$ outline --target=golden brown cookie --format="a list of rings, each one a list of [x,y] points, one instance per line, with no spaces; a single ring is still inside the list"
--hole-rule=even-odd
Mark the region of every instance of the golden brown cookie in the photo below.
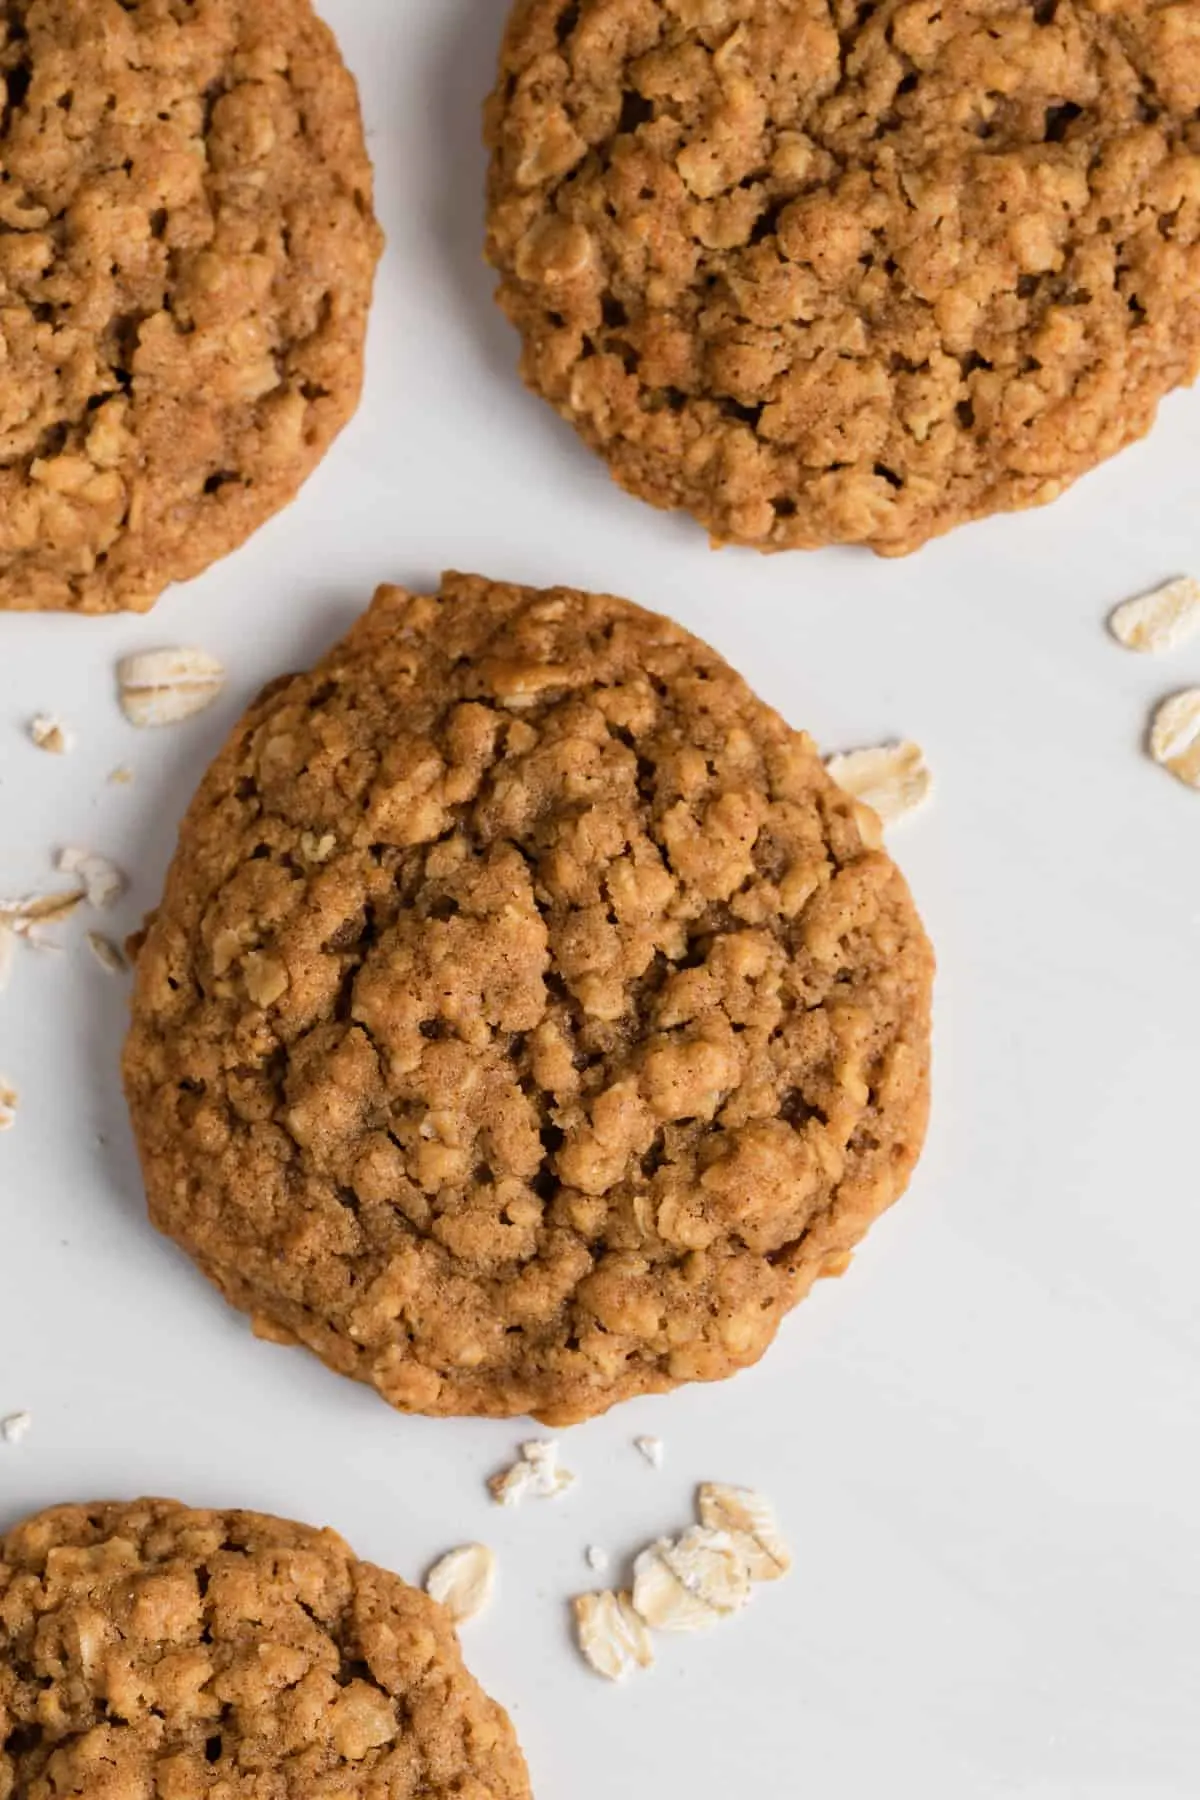
[[[168,583],[197,575],[290,501],[358,404],[367,313],[381,238],[372,213],[372,182],[355,89],[330,32],[300,0],[0,0],[0,609],[61,609],[89,613],[148,608]]]
[[[195,1800],[209,1792],[226,1800],[282,1800],[283,1795],[396,1800],[529,1800],[527,1775],[509,1721],[465,1671],[446,1611],[390,1573],[358,1561],[337,1535],[253,1513],[197,1511],[161,1499],[58,1508],[30,1519],[0,1539],[0,1795],[17,1799],[72,1795],[101,1800]]]
[[[268,1335],[301,1342],[405,1411],[583,1419],[629,1396],[725,1376],[762,1355],[785,1313],[905,1188],[927,1117],[931,954],[902,877],[878,846],[877,823],[831,783],[809,738],[791,731],[716,654],[673,623],[613,597],[526,589],[450,574],[433,597],[385,587],[367,614],[313,672],[275,682],[249,711],[200,788],[139,959],[125,1079],[153,1218]]]
[[[658,506],[691,510],[716,539],[771,550],[852,542],[899,554],[968,518],[1042,503],[1150,427],[1159,398],[1200,368],[1200,8],[1191,0],[674,0],[516,0],[487,121],[491,153],[489,255],[502,276],[498,298],[524,339],[523,374],[605,459],[623,487]]]

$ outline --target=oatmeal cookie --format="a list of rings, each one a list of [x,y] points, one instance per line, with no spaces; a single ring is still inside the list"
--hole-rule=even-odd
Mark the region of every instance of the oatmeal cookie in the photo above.
[[[60,609],[88,613],[147,609],[168,583],[197,575],[289,502],[357,407],[365,326],[381,236],[372,214],[372,183],[355,88],[330,32],[301,0],[0,0],[0,609]]]
[[[486,125],[491,150],[489,256],[502,275],[498,299],[524,338],[523,374],[606,460],[622,486],[657,506],[690,510],[717,540],[772,550],[857,542],[896,555],[969,518],[1042,503],[1150,427],[1160,397],[1200,368],[1200,8],[1195,0],[593,0],[516,0]]]
[[[448,575],[436,596],[383,588],[368,613],[313,672],[274,683],[250,710],[208,775],[186,819],[163,901],[140,951],[125,1079],[153,1218],[268,1335],[301,1342],[405,1411],[582,1419],[630,1396],[724,1376],[762,1355],[785,1313],[904,1189],[926,1121],[931,954],[903,880],[879,846],[875,819],[831,783],[809,739],[790,730],[715,653],[673,623],[618,599]]]
[[[191,1510],[167,1500],[59,1507],[30,1519],[0,1539],[0,1796],[79,1795],[91,1800],[194,1800],[211,1792],[227,1800],[275,1800],[283,1795],[398,1800],[529,1800],[528,1777],[508,1719],[466,1673],[447,1612],[393,1575],[357,1560],[338,1536],[258,1514]]]

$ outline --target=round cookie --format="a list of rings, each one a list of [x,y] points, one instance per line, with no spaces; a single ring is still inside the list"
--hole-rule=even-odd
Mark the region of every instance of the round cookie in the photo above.
[[[290,501],[358,405],[368,305],[382,239],[372,213],[372,182],[355,89],[331,33],[303,0],[0,0],[0,609],[60,609],[88,613],[148,608],[168,583],[197,575]]]
[[[516,0],[486,127],[492,155],[488,244],[503,307],[524,338],[523,376],[569,420],[627,490],[657,506],[690,510],[717,540],[772,550],[854,542],[897,555],[969,518],[1042,503],[1150,427],[1160,397],[1200,368],[1200,9],[1156,0],[877,0]]]
[[[507,1717],[467,1673],[446,1611],[393,1575],[357,1560],[338,1536],[254,1513],[197,1511],[160,1499],[58,1508],[31,1518],[0,1539],[0,1795],[189,1800],[212,1791],[229,1800],[336,1794],[340,1800],[443,1800],[529,1800],[525,1768]]]
[[[877,822],[831,783],[809,738],[791,731],[716,654],[673,623],[613,597],[526,589],[450,574],[433,597],[390,588],[314,671],[273,683],[241,722],[190,807],[161,904],[140,950],[125,1073],[152,1217],[268,1336],[301,1342],[405,1411],[583,1419],[626,1397],[723,1376],[756,1360],[817,1275],[842,1271],[850,1248],[907,1184],[927,1117],[931,954],[902,877],[878,846]]]

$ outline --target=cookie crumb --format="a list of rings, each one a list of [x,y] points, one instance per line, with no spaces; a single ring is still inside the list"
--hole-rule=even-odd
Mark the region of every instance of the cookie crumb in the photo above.
[[[109,785],[124,786],[132,784],[134,777],[134,771],[127,765],[119,765],[110,772],[107,778]]]
[[[715,1483],[704,1483],[699,1490],[697,1511],[702,1524],[710,1529],[726,1531],[739,1550],[751,1579],[755,1582],[774,1581],[786,1575],[792,1567],[792,1556],[780,1530],[774,1511],[769,1502],[754,1490]]]
[[[36,747],[48,753],[61,756],[67,754],[74,746],[74,738],[59,721],[49,715],[39,714],[32,719],[29,726],[29,737]]]
[[[577,1478],[575,1474],[560,1467],[558,1461],[558,1445],[556,1440],[537,1440],[524,1443],[520,1448],[523,1461],[535,1471],[535,1493],[542,1497],[554,1497],[565,1492],[576,1484]]]
[[[592,1544],[585,1549],[585,1559],[589,1567],[596,1573],[605,1573],[609,1567],[611,1560],[609,1553],[601,1546]]]
[[[56,860],[56,867],[60,872],[80,877],[84,883],[85,895],[89,905],[99,910],[109,908],[124,893],[128,885],[126,876],[112,861],[98,854],[74,847],[61,850]]]
[[[89,930],[86,935],[86,941],[96,961],[108,972],[115,975],[124,973],[129,966],[121,949],[110,939],[103,934]]]
[[[1140,653],[1163,654],[1180,647],[1200,630],[1200,581],[1190,577],[1181,577],[1147,593],[1132,598],[1117,606],[1109,617],[1109,629],[1114,638],[1126,648]]]
[[[7,1081],[0,1077],[0,1133],[12,1129],[16,1122],[16,1111],[19,1100],[18,1092]]]
[[[1173,695],[1160,704],[1152,720],[1149,743],[1152,757],[1187,786],[1200,789],[1200,688],[1192,688]]]
[[[827,772],[840,788],[875,813],[885,827],[896,823],[922,806],[929,799],[933,785],[932,776],[920,747],[911,741],[900,741],[834,755],[826,760]]]
[[[485,1545],[475,1543],[463,1546],[446,1554],[431,1568],[425,1583],[426,1592],[436,1601],[445,1606],[456,1624],[465,1623],[481,1614],[492,1600],[496,1577],[496,1560],[493,1552]]]
[[[0,1423],[0,1435],[7,1444],[19,1444],[28,1434],[33,1424],[32,1414],[27,1411],[20,1411],[4,1418]]]
[[[140,728],[157,728],[179,723],[204,711],[218,699],[225,682],[225,669],[217,659],[195,647],[141,653],[124,658],[118,665],[118,690],[121,709],[128,722]]]
[[[653,1469],[661,1471],[665,1458],[665,1446],[658,1436],[644,1435],[634,1438],[634,1446]]]
[[[516,1506],[527,1497],[542,1498],[556,1498],[576,1484],[577,1476],[558,1466],[558,1447],[555,1440],[527,1442],[520,1447],[520,1459],[508,1469],[489,1479],[487,1486],[499,1505]]]
[[[517,1506],[532,1488],[534,1473],[530,1465],[519,1461],[502,1473],[490,1478],[487,1484],[495,1502],[504,1506]]]
[[[611,1681],[621,1682],[636,1669],[649,1669],[654,1663],[653,1647],[645,1625],[635,1612],[629,1594],[606,1591],[577,1596],[572,1603],[577,1629],[578,1644],[583,1656],[596,1673]]]

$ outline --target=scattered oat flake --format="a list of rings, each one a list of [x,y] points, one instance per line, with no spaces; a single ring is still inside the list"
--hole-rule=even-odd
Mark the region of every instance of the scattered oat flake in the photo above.
[[[558,1444],[552,1440],[527,1442],[520,1447],[520,1459],[507,1470],[491,1478],[487,1485],[498,1504],[511,1506],[518,1504],[527,1497],[555,1498],[574,1486],[577,1478],[571,1472],[558,1468]]]
[[[715,1483],[705,1483],[699,1489],[697,1508],[702,1524],[710,1529],[727,1532],[739,1551],[751,1580],[757,1582],[778,1580],[792,1568],[792,1554],[781,1533],[773,1508],[765,1498],[753,1490]]]
[[[1191,577],[1182,577],[1148,593],[1127,600],[1115,609],[1108,620],[1111,633],[1126,648],[1143,653],[1162,654],[1178,648],[1200,630],[1200,582]]]
[[[691,1593],[664,1561],[662,1551],[669,1546],[671,1540],[663,1540],[641,1552],[634,1562],[633,1605],[639,1616],[654,1629],[668,1632],[687,1633],[705,1630],[716,1623],[719,1615],[701,1599]]]
[[[143,729],[177,724],[203,711],[217,699],[225,682],[225,671],[219,661],[205,652],[191,647],[134,654],[120,661],[117,668],[119,703],[128,722]]]
[[[628,1594],[606,1591],[577,1596],[572,1603],[576,1621],[579,1647],[586,1660],[596,1673],[611,1681],[621,1681],[636,1669],[648,1669],[654,1664],[653,1648],[645,1625],[634,1609]]]
[[[639,1436],[634,1439],[635,1447],[649,1464],[656,1470],[660,1470],[663,1466],[665,1454],[665,1448],[661,1439],[656,1436]]]
[[[7,1131],[15,1125],[17,1108],[19,1097],[16,1090],[2,1078],[0,1078],[0,1132]]]
[[[487,1546],[475,1543],[453,1550],[438,1561],[430,1571],[425,1583],[426,1591],[434,1600],[445,1606],[455,1623],[464,1623],[478,1616],[489,1604],[494,1590],[496,1574],[496,1558]]]
[[[33,1421],[32,1414],[26,1411],[21,1411],[5,1417],[0,1423],[0,1434],[6,1443],[16,1444],[22,1441],[32,1427]]]
[[[60,872],[77,876],[83,880],[88,904],[98,909],[104,909],[112,905],[124,892],[128,884],[124,873],[106,857],[78,848],[69,847],[60,851],[55,864]]]
[[[885,826],[894,824],[923,805],[932,793],[932,776],[921,749],[915,743],[904,741],[835,755],[826,760],[827,771],[835,783],[854,798],[872,809]]]
[[[1192,788],[1200,788],[1200,687],[1176,693],[1161,704],[1154,715],[1150,733],[1150,750],[1154,760],[1174,774],[1181,781]]]
[[[32,719],[29,726],[29,736],[34,745],[45,752],[56,755],[65,755],[73,746],[73,738],[59,721],[48,715],[39,714]]]
[[[603,1573],[609,1568],[611,1559],[607,1550],[598,1545],[589,1545],[585,1551],[585,1559],[588,1565],[594,1572]]]
[[[87,944],[97,962],[110,974],[120,974],[125,972],[128,966],[126,958],[120,948],[110,939],[101,933],[90,931],[86,934]]]
[[[689,1632],[705,1629],[744,1606],[750,1597],[751,1577],[738,1545],[728,1532],[699,1525],[688,1528],[678,1540],[662,1539],[641,1553],[635,1562],[634,1607],[649,1626],[662,1631]]]
[[[11,900],[0,900],[0,923],[17,936],[32,942],[40,942],[39,931],[64,921],[82,904],[86,897],[84,888],[41,895],[28,896]]]

